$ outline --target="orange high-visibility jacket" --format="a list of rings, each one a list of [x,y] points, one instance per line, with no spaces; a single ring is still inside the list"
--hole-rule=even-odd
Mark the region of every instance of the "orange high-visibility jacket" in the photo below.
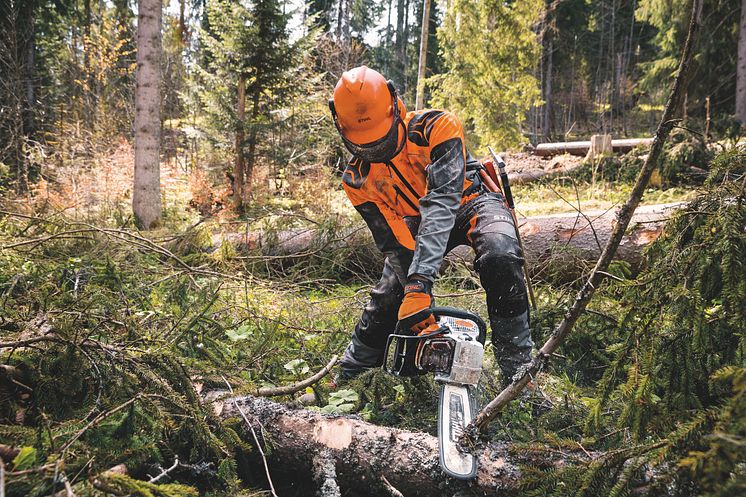
[[[466,150],[462,125],[454,114],[441,110],[421,110],[407,113],[404,119],[407,135],[406,145],[396,157],[387,163],[368,163],[353,157],[343,172],[342,183],[347,196],[369,226],[377,246],[388,258],[402,283],[409,276],[417,274],[434,280],[442,261],[459,205],[475,195],[469,191],[478,174],[466,174],[467,161],[471,172],[473,161]],[[422,216],[416,236],[412,236],[405,218]]]

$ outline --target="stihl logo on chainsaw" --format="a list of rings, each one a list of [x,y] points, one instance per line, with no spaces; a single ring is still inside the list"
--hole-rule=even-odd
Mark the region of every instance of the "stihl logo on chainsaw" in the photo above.
[[[464,426],[464,408],[462,398],[461,396],[451,393],[449,401],[450,416],[449,437],[452,442],[457,442],[463,432]]]

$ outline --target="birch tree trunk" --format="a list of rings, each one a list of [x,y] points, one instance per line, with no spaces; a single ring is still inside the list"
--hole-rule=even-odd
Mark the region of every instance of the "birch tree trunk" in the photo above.
[[[740,24],[738,44],[737,77],[736,102],[736,117],[742,124],[746,124],[746,0],[742,0],[741,4]]]
[[[416,94],[416,103],[415,110],[424,109],[424,99],[427,55],[427,51],[429,32],[430,6],[430,0],[423,0],[423,13],[420,46],[418,68],[418,72]]]
[[[133,211],[138,225],[143,229],[150,229],[155,227],[161,218],[160,178],[159,163],[160,139],[160,79],[162,0],[140,0],[138,11],[137,52],[137,65],[135,99],[135,165],[133,199]]]

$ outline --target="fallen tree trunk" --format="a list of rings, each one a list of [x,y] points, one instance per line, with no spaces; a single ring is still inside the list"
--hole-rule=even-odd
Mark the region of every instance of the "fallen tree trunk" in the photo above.
[[[576,212],[518,219],[531,272],[540,272],[544,262],[559,252],[565,257],[572,255],[574,260],[593,261],[597,259],[603,246],[607,242],[615,224],[615,211],[593,211],[580,214]],[[260,253],[247,257],[259,260],[275,260],[285,265],[297,263],[315,254],[345,247],[355,247],[357,251],[371,254],[370,265],[380,264],[379,255],[367,229],[363,226],[333,234],[321,233],[316,229],[290,230],[264,237],[259,233],[231,233],[215,235],[213,242],[217,247],[225,240],[234,245],[238,251],[251,251]],[[681,203],[645,206],[639,209],[632,220],[632,227],[624,237],[616,255],[617,259],[631,263],[633,268],[638,268],[641,262],[641,249],[656,239],[662,231],[665,221]],[[473,256],[470,247],[462,246],[453,250],[446,259],[447,265],[463,261],[471,262]]]
[[[551,158],[532,155],[522,152],[517,153],[505,152],[501,152],[500,155],[505,161],[509,179],[510,185],[520,185],[555,176],[567,175],[584,164],[583,159],[575,156],[567,155],[556,155]]]
[[[573,142],[565,142],[547,143],[537,144],[533,154],[543,157],[564,154],[568,154],[580,156],[585,156],[591,147],[591,141],[577,141]],[[636,139],[620,139],[612,140],[612,148],[614,152],[626,152],[638,146],[649,146],[653,140],[652,138],[640,138]]]
[[[440,469],[437,438],[430,435],[374,425],[353,417],[327,415],[303,409],[292,410],[285,406],[263,398],[249,397],[237,397],[212,403],[217,413],[223,419],[242,418],[239,407],[258,433],[260,422],[264,439],[261,443],[272,448],[267,457],[269,471],[276,487],[282,486],[282,482],[292,481],[296,488],[303,485],[315,486],[320,496],[329,497],[336,495],[363,496],[392,495],[391,487],[408,496],[477,496],[496,495],[507,496],[518,495],[521,476],[519,464],[534,464],[529,453],[524,450],[521,455],[508,443],[488,443],[480,453],[478,477],[474,482],[464,482],[449,477]],[[541,466],[559,466],[582,459],[581,454],[565,454],[561,457],[541,455]],[[252,437],[246,433],[244,439],[254,444]]]

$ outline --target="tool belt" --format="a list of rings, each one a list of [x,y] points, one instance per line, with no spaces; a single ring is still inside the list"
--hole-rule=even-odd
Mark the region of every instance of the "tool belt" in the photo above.
[[[490,163],[483,164],[476,160],[468,161],[466,167],[466,178],[473,183],[462,193],[464,197],[477,193],[484,193],[489,191],[482,179],[480,174],[480,170],[485,170],[499,188],[500,184],[493,166],[492,168]]]

